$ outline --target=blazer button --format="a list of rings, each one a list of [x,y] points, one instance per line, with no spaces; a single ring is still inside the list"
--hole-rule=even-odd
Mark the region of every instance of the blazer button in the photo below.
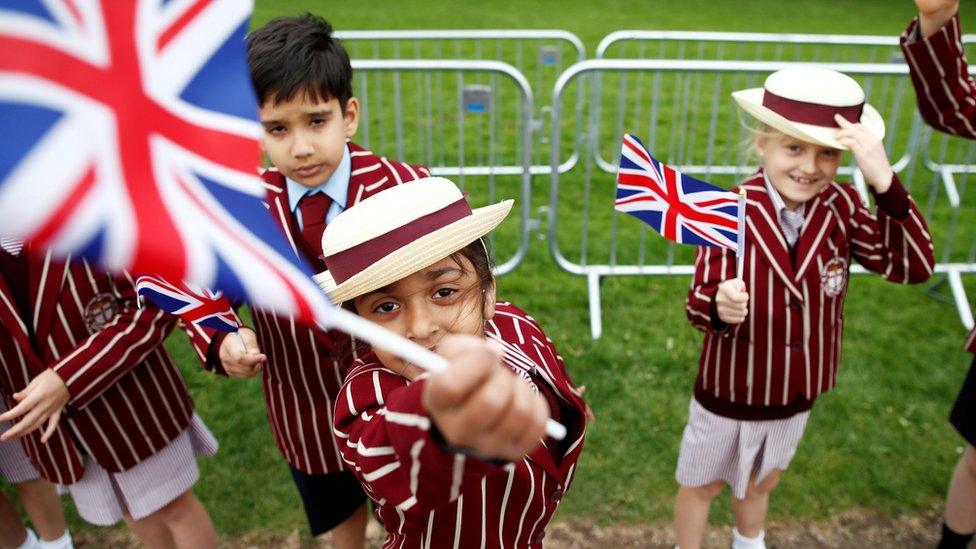
[[[544,538],[546,534],[544,530],[540,530],[531,536],[530,540],[530,544],[540,544]]]
[[[802,342],[796,341],[789,343],[789,346],[792,351],[799,352],[803,350],[803,346]]]
[[[560,489],[555,489],[550,495],[549,499],[550,503],[558,503],[560,500],[564,492]]]
[[[796,310],[801,308],[801,306],[800,302],[794,299],[790,299],[788,306],[791,310],[792,309]]]

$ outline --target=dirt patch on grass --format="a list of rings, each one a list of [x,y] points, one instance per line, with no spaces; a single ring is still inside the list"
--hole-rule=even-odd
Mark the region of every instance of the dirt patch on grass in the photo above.
[[[914,548],[933,547],[937,541],[940,511],[934,508],[919,516],[889,517],[871,510],[855,510],[842,513],[827,521],[772,521],[768,526],[766,539],[768,548],[851,548],[884,547]],[[583,522],[560,522],[549,527],[545,544],[549,549],[672,548],[674,543],[672,527],[632,525],[610,526],[605,527]],[[256,533],[220,541],[220,546],[227,549],[276,548],[288,549],[329,548],[332,543],[311,541],[297,530],[290,533]],[[126,530],[113,529],[94,532],[81,532],[75,535],[75,543],[78,548],[110,547],[117,548],[139,548],[137,540]],[[728,548],[731,544],[731,527],[713,526],[706,534],[705,546],[711,548]],[[377,527],[371,528],[369,547],[381,546],[382,534]]]
[[[771,521],[767,528],[766,539],[768,548],[843,548],[890,547],[909,548],[934,547],[937,540],[940,511],[934,509],[921,516],[888,517],[874,511],[858,510],[844,512],[827,521]],[[548,547],[571,549],[632,547],[649,548],[672,548],[674,544],[673,528],[633,525],[604,527],[596,527],[582,523],[558,523],[550,527],[547,537]],[[707,531],[704,546],[711,548],[726,548],[731,546],[731,526],[713,526]]]

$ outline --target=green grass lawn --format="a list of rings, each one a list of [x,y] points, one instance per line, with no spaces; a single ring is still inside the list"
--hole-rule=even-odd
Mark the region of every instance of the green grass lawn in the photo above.
[[[872,275],[851,279],[846,314],[846,335],[837,388],[818,402],[796,459],[775,495],[771,515],[778,518],[819,519],[851,508],[873,508],[889,514],[917,513],[940,502],[962,443],[944,419],[971,357],[960,349],[964,334],[954,308],[925,294],[927,286],[906,287],[890,284]],[[666,524],[672,512],[673,472],[696,369],[701,336],[686,321],[683,308],[688,278],[608,278],[602,285],[604,337],[590,340],[586,280],[562,271],[550,260],[544,235],[534,231],[527,260],[515,272],[499,280],[499,296],[520,305],[536,317],[559,348],[576,383],[588,386],[587,398],[598,418],[591,426],[573,489],[558,513],[556,520]],[[911,1],[871,0],[723,1],[643,2],[562,0],[543,2],[498,0],[489,4],[454,1],[373,1],[364,3],[274,2],[258,0],[255,25],[279,15],[308,10],[323,14],[338,29],[552,28],[570,30],[583,40],[591,57],[600,38],[617,29],[665,29],[897,35],[914,13]],[[181,364],[199,411],[222,444],[218,456],[201,461],[202,475],[196,490],[213,517],[221,536],[283,532],[304,526],[300,505],[284,461],[275,448],[266,421],[260,381],[219,379],[199,370],[182,334],[175,334],[168,342]],[[609,258],[605,237],[615,222],[621,234],[620,259],[634,260],[638,246],[647,245],[648,263],[667,253],[667,246],[654,234],[641,234],[634,219],[611,219],[604,194],[594,200],[594,224],[589,228],[592,262]],[[559,207],[565,211],[582,204],[585,184],[605,184],[612,175],[584,176],[582,167],[562,179],[566,194]],[[518,180],[499,178],[493,192],[485,191],[483,179],[471,178],[467,185],[479,203],[516,194]],[[373,145],[380,153],[395,157],[397,151],[380,149],[383,117],[377,102],[387,80],[361,80],[373,95]],[[503,259],[513,252],[518,226],[512,219],[499,232],[496,247]],[[932,211],[936,243],[944,239],[952,215],[937,199]],[[539,176],[533,182],[532,217],[548,200],[549,178]],[[583,231],[578,220],[569,220],[558,237],[571,250]],[[517,127],[502,120],[496,138],[510,145],[518,136]],[[930,196],[927,180],[920,175],[912,189],[921,203]],[[966,10],[963,27],[976,33],[976,9]],[[712,521],[729,521],[728,504],[718,503]],[[971,206],[962,220],[966,236],[973,232]],[[429,158],[410,158],[421,149],[407,148],[404,160],[430,162]],[[421,113],[426,105],[407,103],[406,113]],[[616,135],[613,119],[600,127],[606,135]],[[73,530],[91,530],[72,513]],[[471,136],[467,156],[479,144],[480,134]],[[408,136],[417,128],[407,115],[404,130]],[[676,258],[687,263],[691,251],[679,249]],[[667,116],[659,120],[661,136],[667,136]],[[965,280],[971,295],[976,295],[976,279]],[[649,125],[646,109],[639,115],[642,128]],[[517,162],[516,147],[503,154]],[[462,138],[447,137],[452,150]],[[491,58],[491,46],[477,53]],[[439,123],[456,122],[446,113]],[[546,164],[547,150],[536,156]],[[552,90],[535,90],[538,97]]]

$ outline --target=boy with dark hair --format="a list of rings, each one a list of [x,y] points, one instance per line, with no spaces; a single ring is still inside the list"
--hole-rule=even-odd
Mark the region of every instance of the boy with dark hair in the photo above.
[[[275,19],[248,35],[248,59],[260,106],[263,147],[274,167],[262,173],[268,191],[266,203],[296,251],[318,271],[323,271],[321,238],[326,224],[341,211],[391,186],[430,175],[427,170],[377,156],[349,141],[358,128],[359,102],[352,94],[352,71],[348,55],[332,34],[332,27],[320,17],[306,14]],[[291,318],[279,317],[268,311],[254,310],[255,330],[241,329],[247,351],[236,338],[199,330],[190,334],[196,349],[210,369],[235,377],[250,377],[262,371],[268,415],[274,439],[289,464],[314,537],[332,530],[334,543],[339,549],[364,546],[367,513],[362,488],[343,462],[332,431],[333,402],[342,383],[347,365],[340,363],[339,349],[349,346],[345,335],[300,326]]]

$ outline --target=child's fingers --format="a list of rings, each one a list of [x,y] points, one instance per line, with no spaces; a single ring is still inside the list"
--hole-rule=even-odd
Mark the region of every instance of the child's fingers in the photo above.
[[[5,441],[15,439],[27,434],[35,430],[40,425],[44,418],[43,414],[35,408],[32,408],[24,417],[11,428],[5,432],[0,436],[0,440]]]
[[[55,432],[59,422],[60,413],[56,413],[51,415],[48,419],[48,424],[41,438],[41,443],[46,443]]]
[[[853,126],[857,125],[853,122],[849,121],[840,114],[835,114],[834,117],[835,122],[843,129],[855,127]]]
[[[744,304],[748,303],[749,299],[749,293],[742,291],[735,293],[729,295],[729,299],[735,303]]]
[[[424,392],[424,405],[431,412],[449,409],[460,404],[475,390],[489,379],[493,369],[499,362],[496,352],[491,349],[485,340],[471,336],[452,335],[444,338],[438,346],[438,352],[449,361],[449,368],[445,371],[432,375]]]
[[[439,414],[431,410],[433,416],[446,440],[453,445],[469,447],[481,452],[494,456],[498,455],[496,450],[497,442],[496,435],[499,424],[504,420],[505,411],[513,406],[512,380],[515,376],[510,371],[498,369],[486,380],[482,382],[461,401],[447,408],[442,408]],[[429,381],[427,389],[432,388]]]
[[[483,454],[495,456],[510,460],[518,459],[538,446],[545,429],[545,421],[549,416],[548,406],[542,397],[533,391],[525,381],[507,371],[500,370],[497,376],[506,378],[509,396],[506,405],[502,408],[495,424],[478,436],[476,444],[483,445],[477,449]]]
[[[12,421],[22,416],[30,411],[33,407],[33,402],[26,400],[22,395],[18,404],[4,413],[0,415],[0,421]]]

